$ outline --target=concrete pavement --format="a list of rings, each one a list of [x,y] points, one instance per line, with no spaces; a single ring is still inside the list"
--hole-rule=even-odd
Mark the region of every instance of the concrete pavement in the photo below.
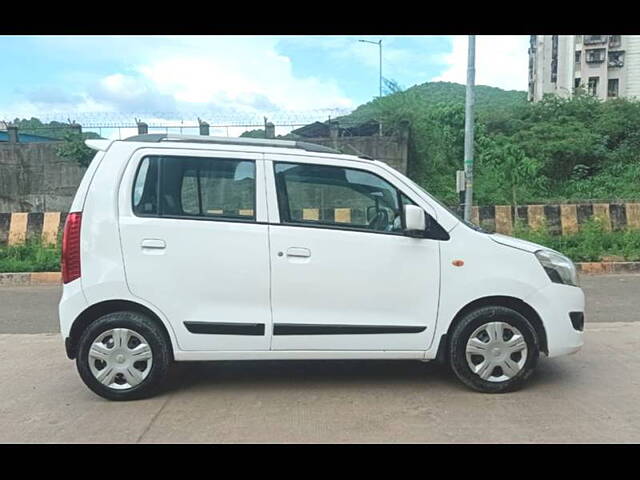
[[[467,390],[445,368],[413,361],[304,361],[228,362],[184,364],[173,372],[166,392],[152,399],[130,402],[110,402],[97,397],[83,385],[72,364],[64,354],[58,334],[27,334],[0,335],[0,442],[172,442],[462,442],[481,443],[542,442],[640,442],[640,357],[637,352],[640,341],[640,323],[597,323],[588,325],[586,347],[576,355],[555,359],[542,359],[535,375],[522,391],[504,395],[484,395]]]

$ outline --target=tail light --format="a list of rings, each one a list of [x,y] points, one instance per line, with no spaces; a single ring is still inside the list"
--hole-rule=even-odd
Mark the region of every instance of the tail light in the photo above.
[[[61,263],[62,279],[64,284],[68,283],[80,277],[81,273],[80,244],[80,238],[81,220],[82,216],[81,212],[68,213],[65,223],[62,240],[62,256]]]

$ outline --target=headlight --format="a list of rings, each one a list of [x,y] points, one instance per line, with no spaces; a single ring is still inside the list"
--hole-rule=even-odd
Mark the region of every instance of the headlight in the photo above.
[[[548,250],[538,250],[535,254],[540,263],[547,273],[552,282],[576,286],[578,285],[576,267],[570,259],[556,252]]]

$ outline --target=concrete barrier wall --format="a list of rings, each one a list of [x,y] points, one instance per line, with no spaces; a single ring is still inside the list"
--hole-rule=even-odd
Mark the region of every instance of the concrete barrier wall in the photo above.
[[[74,161],[59,157],[56,153],[58,142],[45,143],[11,144],[3,142],[0,145],[0,212],[32,212],[65,211],[69,209],[78,186],[86,169]]]
[[[550,233],[558,235],[564,235],[576,233],[582,224],[593,218],[600,219],[606,230],[619,230],[629,228],[640,229],[640,203],[599,203],[595,204],[527,205],[517,208],[517,219],[522,223],[534,229],[545,223]],[[511,206],[488,206],[484,207],[472,207],[472,221],[490,231],[507,234],[512,234],[516,217],[516,209]]]
[[[640,203],[603,204],[532,205],[518,207],[518,219],[533,228],[546,224],[550,232],[558,235],[575,233],[590,218],[601,218],[606,230],[620,230],[626,228],[640,229]],[[46,242],[55,243],[62,231],[67,214],[66,212],[16,212],[12,213],[0,213],[0,245],[13,245],[22,243],[27,239],[41,239]],[[513,233],[515,210],[512,206],[489,206],[487,207],[473,207],[472,214],[473,222],[493,232],[508,234]],[[310,220],[328,219],[340,223],[358,222],[365,212],[348,208],[337,208],[321,210],[317,208],[306,208],[296,213],[295,217]],[[251,215],[252,211],[239,211],[240,214]]]

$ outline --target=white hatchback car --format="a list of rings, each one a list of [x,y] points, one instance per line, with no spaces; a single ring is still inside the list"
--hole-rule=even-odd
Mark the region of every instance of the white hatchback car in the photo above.
[[[322,146],[292,141],[162,135],[140,135],[122,141],[90,140],[85,143],[97,151],[80,185],[64,227],[62,268],[64,289],[58,310],[68,358],[75,359],[81,378],[94,393],[113,400],[137,399],[157,391],[172,361],[286,359],[436,359],[448,363],[461,381],[480,392],[501,392],[518,389],[534,370],[540,351],[551,357],[577,352],[583,344],[584,294],[577,285],[575,265],[566,257],[542,246],[498,234],[491,234],[463,221],[407,177],[383,163],[362,157],[342,154]]]

